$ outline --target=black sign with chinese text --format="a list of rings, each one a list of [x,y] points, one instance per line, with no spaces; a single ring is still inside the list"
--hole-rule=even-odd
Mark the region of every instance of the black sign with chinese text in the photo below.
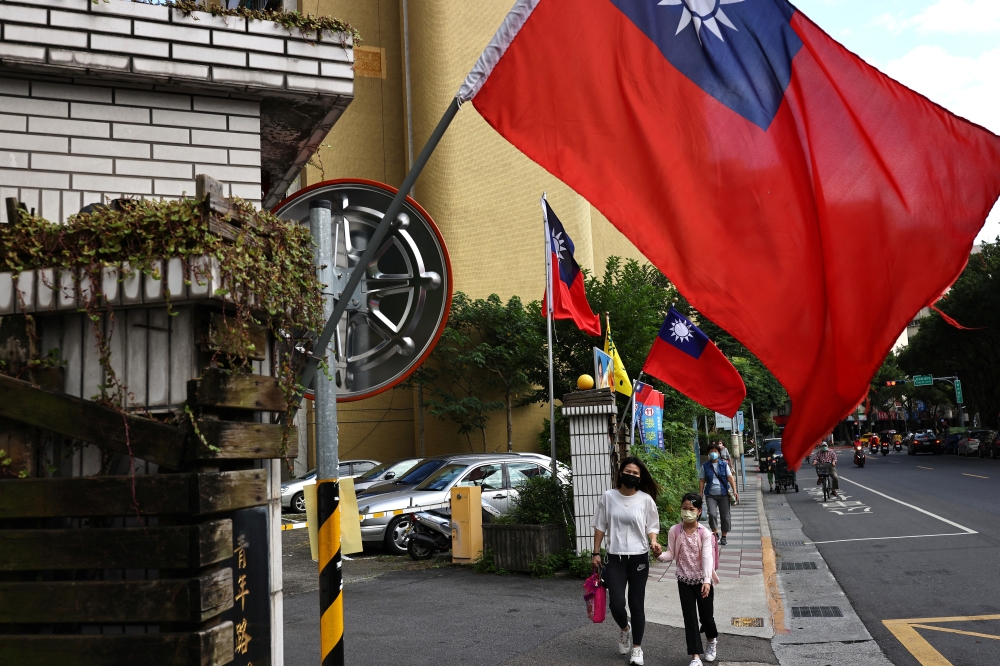
[[[234,551],[233,557],[222,565],[232,567],[234,588],[234,607],[223,615],[223,619],[233,621],[235,658],[231,666],[271,666],[271,624],[268,531],[268,507],[255,507],[232,512]]]

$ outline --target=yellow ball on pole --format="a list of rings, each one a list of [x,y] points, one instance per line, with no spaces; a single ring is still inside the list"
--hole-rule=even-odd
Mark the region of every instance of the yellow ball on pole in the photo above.
[[[577,381],[577,385],[580,390],[588,390],[593,389],[595,385],[595,381],[592,375],[584,374],[579,377]]]

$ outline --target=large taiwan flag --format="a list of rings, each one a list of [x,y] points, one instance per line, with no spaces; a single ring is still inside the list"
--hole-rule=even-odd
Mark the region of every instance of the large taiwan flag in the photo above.
[[[746,396],[745,384],[736,369],[713,342],[696,326],[677,310],[671,307],[651,348],[643,368],[644,372],[670,385],[702,406],[730,417],[735,415]]]
[[[863,399],[868,383],[902,330],[921,307],[934,303],[963,270],[975,238],[1000,191],[1000,138],[896,83],[842,47],[785,0],[518,0],[459,92],[507,140],[591,202],[663,272],[699,311],[734,335],[772,370],[791,396],[792,415],[784,434],[783,451],[793,464]]]
[[[600,319],[598,315],[594,314],[586,298],[583,274],[574,257],[575,246],[558,218],[544,198],[542,204],[549,235],[552,275],[550,276],[552,295],[552,319],[571,319],[581,331],[595,337],[601,335]],[[548,294],[543,297],[543,312],[547,311]]]

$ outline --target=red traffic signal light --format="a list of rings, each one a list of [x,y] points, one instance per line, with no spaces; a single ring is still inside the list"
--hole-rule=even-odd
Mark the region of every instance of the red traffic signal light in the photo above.
[[[887,382],[886,380],[886,386],[893,386],[897,383],[896,382],[892,380],[888,380]]]

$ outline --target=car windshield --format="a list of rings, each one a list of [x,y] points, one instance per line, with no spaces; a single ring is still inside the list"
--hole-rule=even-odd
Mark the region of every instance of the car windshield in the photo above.
[[[358,480],[369,480],[375,478],[388,468],[397,463],[391,462],[385,462],[369,470],[360,476]]]
[[[974,430],[969,433],[970,437],[977,439],[984,439],[988,437],[992,432],[988,430]]]
[[[424,481],[414,490],[438,491],[446,489],[458,476],[468,468],[468,464],[450,464],[442,467]]]
[[[406,484],[418,484],[423,482],[444,464],[445,460],[427,460],[420,464],[400,479],[396,480],[395,483]]]

